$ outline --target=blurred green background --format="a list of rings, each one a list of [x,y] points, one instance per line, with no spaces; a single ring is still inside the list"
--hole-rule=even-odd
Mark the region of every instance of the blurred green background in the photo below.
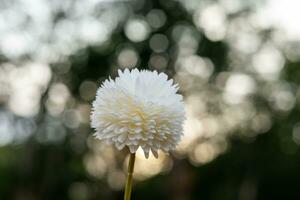
[[[89,122],[90,109],[96,90],[104,79],[115,76],[118,69],[135,67],[165,72],[177,82],[183,95],[187,112],[187,119],[184,125],[184,137],[177,150],[168,156],[161,153],[158,160],[152,156],[147,160],[138,151],[135,172],[133,199],[208,200],[293,200],[300,199],[300,57],[300,2],[293,0],[136,0],[50,0],[0,0],[0,200],[45,200],[49,199],[92,200],[100,199],[115,200],[122,199],[126,159],[126,152],[118,152],[111,146],[107,146],[93,138]]]

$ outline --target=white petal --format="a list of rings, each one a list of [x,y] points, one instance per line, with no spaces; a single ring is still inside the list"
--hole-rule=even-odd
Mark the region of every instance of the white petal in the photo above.
[[[126,141],[127,135],[126,134],[122,134],[118,136],[118,142],[123,143],[124,143],[125,139]]]
[[[124,148],[125,144],[123,143],[116,142],[115,144],[118,150],[120,150]]]
[[[131,153],[135,153],[138,148],[139,147],[135,145],[131,145],[130,144],[129,149]]]
[[[158,154],[157,150],[151,149],[151,151],[155,158],[158,158]]]
[[[148,158],[149,156],[149,152],[150,148],[147,146],[143,147],[142,146],[144,153],[145,157]]]

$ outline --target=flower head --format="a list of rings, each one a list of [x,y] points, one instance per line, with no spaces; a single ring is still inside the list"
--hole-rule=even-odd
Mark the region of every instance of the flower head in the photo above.
[[[168,78],[166,74],[153,71],[144,70],[140,71],[136,69],[130,71],[127,69],[122,72],[120,69],[118,72],[119,76],[114,80],[110,79],[105,81],[98,90],[93,105],[91,117],[91,125],[96,131],[95,135],[97,139],[105,140],[108,144],[113,144],[120,150],[127,146],[132,154],[140,147],[142,148],[146,157],[148,157],[150,150],[156,158],[158,155],[157,151],[160,150],[167,152],[174,149],[181,139],[182,134],[182,125],[185,118],[185,113],[181,95],[177,94],[178,86],[173,84],[173,80]]]

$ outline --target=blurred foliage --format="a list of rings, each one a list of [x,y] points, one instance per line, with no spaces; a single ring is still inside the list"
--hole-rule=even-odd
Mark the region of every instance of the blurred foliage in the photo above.
[[[83,1],[66,1],[64,5],[55,1],[48,4],[50,11],[43,7],[41,2],[27,5],[37,10],[37,15],[22,16],[17,14],[17,10],[27,10],[17,1],[1,1],[1,25],[7,15],[19,22],[18,26],[0,25],[1,40],[0,101],[0,199],[7,200],[69,199],[73,200],[98,199],[122,199],[124,177],[123,170],[127,152],[119,152],[93,139],[89,121],[90,106],[97,88],[105,78],[116,76],[117,68],[136,67],[166,72],[178,82],[185,97],[188,114],[185,138],[178,151],[172,153],[171,159],[161,154],[159,160],[138,158],[133,199],[159,199],[186,200],[191,199],[232,200],[299,199],[300,139],[300,67],[299,41],[286,39],[276,27],[262,25],[255,17],[257,7],[263,6],[262,1],[228,1],[193,1],[154,0],[150,1]],[[15,34],[23,33],[26,28],[27,43],[23,45]],[[45,25],[45,30],[38,29],[36,25]],[[43,8],[49,19],[44,19]],[[86,24],[80,21],[87,19]]]

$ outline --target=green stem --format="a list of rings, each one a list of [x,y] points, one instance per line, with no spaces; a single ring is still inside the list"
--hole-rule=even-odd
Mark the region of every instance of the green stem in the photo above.
[[[128,166],[127,178],[126,179],[125,187],[124,200],[129,200],[131,199],[132,183],[133,172],[134,168],[135,158],[135,153],[130,153],[130,156]]]

